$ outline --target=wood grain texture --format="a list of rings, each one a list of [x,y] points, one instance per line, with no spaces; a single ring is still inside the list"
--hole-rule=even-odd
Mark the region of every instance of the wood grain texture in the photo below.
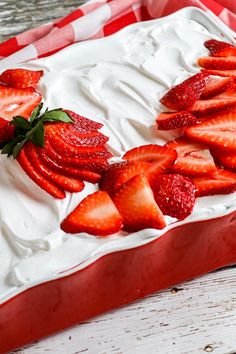
[[[44,340],[33,344],[16,352],[22,354],[42,354],[47,352],[63,354],[76,354],[80,353],[97,354],[121,354],[125,353],[134,354],[194,354],[212,352],[216,354],[236,354],[236,267],[215,272],[209,275],[184,284],[178,287],[179,291],[170,289],[151,296],[143,300],[80,325]],[[18,33],[51,20],[64,16],[79,6],[84,1],[74,0],[0,0],[0,42]]]
[[[96,354],[121,354],[125,353],[132,354],[195,354],[211,352],[215,354],[223,354],[236,353],[236,288],[235,284],[236,268],[228,268],[181,285],[176,289],[170,289],[151,296],[143,300],[107,314],[32,345],[25,349],[17,352],[23,354],[40,354],[48,352],[63,354],[77,354],[81,353]]]
[[[35,27],[47,22],[58,18],[63,17],[81,5],[85,1],[81,0],[33,0],[0,0],[0,42],[4,41],[10,37],[28,29]]]

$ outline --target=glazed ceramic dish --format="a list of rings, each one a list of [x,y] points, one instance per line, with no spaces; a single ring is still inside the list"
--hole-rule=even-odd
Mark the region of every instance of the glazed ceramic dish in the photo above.
[[[57,200],[43,191],[30,179],[13,159],[0,156],[1,173],[0,178],[0,268],[0,352],[3,353],[97,315],[135,300],[154,292],[236,262],[236,241],[234,229],[236,225],[236,193],[198,198],[192,214],[182,222],[165,215],[166,226],[163,230],[149,229],[127,234],[123,231],[105,238],[100,238],[83,233],[72,235],[64,233],[60,228],[61,221],[87,195],[97,190],[97,185],[87,184],[81,193],[67,194],[65,199]],[[24,64],[23,68],[45,71],[38,88],[48,108],[64,107],[103,124],[102,132],[109,137],[108,147],[114,155],[112,162],[121,160],[121,156],[128,150],[139,145],[156,144],[163,145],[176,137],[173,132],[157,132],[154,126],[156,116],[163,108],[158,101],[168,89],[198,72],[197,58],[208,54],[203,42],[213,38],[234,43],[233,33],[214,16],[193,8],[186,8],[165,18],[134,24],[107,38],[75,44],[49,57]]]

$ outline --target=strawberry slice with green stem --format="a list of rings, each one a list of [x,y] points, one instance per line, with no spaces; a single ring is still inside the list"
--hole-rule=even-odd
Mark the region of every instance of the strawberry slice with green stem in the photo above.
[[[209,40],[207,40],[204,44],[204,45],[210,52],[211,56],[220,57],[236,56],[236,47],[231,44],[226,42],[220,41],[213,39]]]
[[[167,142],[167,146],[177,151],[178,156],[175,162],[171,167],[171,171],[178,173],[191,176],[203,175],[207,174],[216,170],[216,166],[213,158],[207,146],[196,143],[188,140],[184,138],[180,138],[175,140],[168,143]]]
[[[192,180],[195,186],[196,190],[196,196],[198,197],[212,195],[227,194],[232,193],[236,191],[236,174],[227,170],[219,169],[218,170],[206,176],[202,177],[196,177]]]
[[[185,110],[189,107],[193,105],[196,100],[199,99],[204,89],[209,78],[209,74],[204,71],[195,75],[184,81],[178,85],[169,90],[160,100],[161,103],[171,109],[176,110]]]
[[[17,69],[10,69],[3,72],[0,76],[0,82],[1,82],[12,87],[19,88],[27,88],[31,87],[35,88],[37,85],[40,79],[43,74],[43,71],[41,70],[36,71],[19,68],[15,68]]]
[[[187,111],[179,111],[181,112],[167,113],[160,113],[156,120],[158,130],[167,130],[176,129],[191,125],[197,122],[198,119],[194,115]]]
[[[124,227],[125,231],[133,232],[148,228],[163,229],[166,225],[164,217],[162,213],[154,200],[154,196],[147,179],[144,175],[136,175],[123,185],[118,191],[113,198],[114,203],[122,216],[123,217]]]
[[[83,232],[98,236],[107,236],[119,232],[122,226],[122,218],[113,202],[107,193],[103,191],[98,191],[87,196],[66,218],[61,224],[61,229],[68,233],[75,234]]]
[[[185,131],[185,135],[189,138],[212,147],[214,148],[218,148],[230,150],[236,150],[236,117],[235,113],[229,112],[204,121],[200,124],[189,127],[187,127]]]

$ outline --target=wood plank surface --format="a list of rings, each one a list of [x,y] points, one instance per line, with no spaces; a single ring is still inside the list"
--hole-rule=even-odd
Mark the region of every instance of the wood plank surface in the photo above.
[[[121,354],[125,353],[134,354],[150,354],[155,353],[166,354],[194,354],[212,352],[216,354],[236,354],[236,268],[232,267],[211,274],[184,284],[175,289],[170,289],[154,295],[118,310],[114,311],[39,342],[33,344],[24,349],[18,350],[17,353],[24,354],[40,354],[48,352],[64,354],[76,354],[80,353],[97,354]],[[60,17],[64,16],[79,6],[84,1],[74,0],[0,0],[0,42],[18,33]]]

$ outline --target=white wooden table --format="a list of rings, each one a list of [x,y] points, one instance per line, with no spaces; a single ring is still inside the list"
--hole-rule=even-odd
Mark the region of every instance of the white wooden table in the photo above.
[[[51,337],[33,344],[16,352],[23,354],[40,354],[48,352],[66,354],[86,353],[91,354],[121,354],[125,353],[134,354],[151,354],[155,353],[162,354],[194,354],[212,352],[216,354],[236,354],[236,267],[231,267],[183,284],[176,289],[170,289],[154,295],[118,310],[114,311]],[[78,0],[0,0],[0,42],[12,35],[45,22],[50,19],[60,17],[68,13],[84,1]]]

